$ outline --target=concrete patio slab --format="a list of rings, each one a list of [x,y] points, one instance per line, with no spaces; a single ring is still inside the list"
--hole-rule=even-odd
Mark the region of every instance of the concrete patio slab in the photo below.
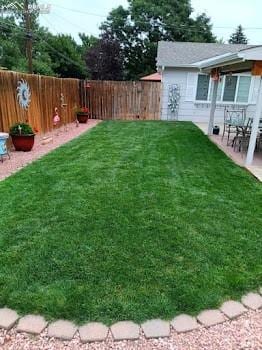
[[[149,320],[142,324],[142,326],[141,326],[146,338],[155,338],[168,337],[170,334],[170,324],[169,322],[158,319],[154,319],[156,320]]]
[[[63,320],[59,320],[52,323],[48,326],[48,337],[61,339],[62,340],[71,340],[74,336],[77,330],[77,327],[71,322]]]
[[[109,331],[108,327],[101,323],[95,322],[91,322],[93,323],[88,323],[85,325],[79,328],[79,331],[81,342],[85,343],[89,342],[93,342],[104,341],[107,337]]]
[[[215,309],[213,310],[206,310],[202,312],[197,316],[197,320],[203,325],[206,327],[208,327],[216,325],[221,323],[225,321],[226,319],[222,313],[221,311]]]
[[[194,330],[195,329],[199,328],[199,324],[197,322],[196,318],[185,314],[181,314],[173,319],[171,322],[171,324],[175,330],[179,333],[182,333]]]
[[[48,323],[47,322],[42,316],[31,315],[27,315],[19,320],[17,327],[17,331],[19,332],[23,332],[37,335],[41,333],[46,327]]]
[[[138,325],[131,321],[123,321],[116,323],[110,327],[114,340],[118,341],[123,340],[134,340],[139,338],[139,334],[140,328]]]
[[[247,307],[253,310],[256,310],[262,308],[262,296],[257,293],[247,293],[249,294],[245,295],[241,298],[241,302]]]
[[[232,319],[241,315],[248,310],[241,304],[242,303],[235,301],[231,300],[225,302],[221,305],[220,309],[228,318]]]
[[[4,308],[0,309],[0,328],[4,328],[4,329],[8,330],[12,328],[19,318],[17,312],[8,308]]]

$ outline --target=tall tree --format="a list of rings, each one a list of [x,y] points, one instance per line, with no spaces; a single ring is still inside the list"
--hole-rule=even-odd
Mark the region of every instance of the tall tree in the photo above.
[[[31,22],[33,46],[33,72],[38,74],[49,75],[53,75],[61,77],[69,77],[84,78],[86,74],[85,62],[83,56],[83,47],[77,44],[72,37],[65,35],[53,35],[45,28],[39,26],[38,19],[39,12],[37,9],[37,0],[29,0],[29,5]],[[28,65],[26,55],[25,44],[27,36],[25,26],[24,0],[19,0],[12,3],[8,0],[0,0],[0,5],[3,10],[0,20],[0,42],[2,54],[0,58],[0,66],[13,70],[28,72]]]
[[[99,41],[91,48],[87,51],[86,58],[86,62],[87,66],[91,79],[98,80],[123,80],[123,60],[120,45],[117,39],[113,38],[108,33],[104,33]]]
[[[230,36],[229,43],[232,44],[247,44],[248,42],[248,40],[244,32],[242,25],[239,25],[236,29],[234,33]]]
[[[50,36],[49,40],[46,43],[47,48],[46,49],[51,59],[54,71],[58,76],[67,78],[71,77],[80,78],[80,79],[85,78],[86,74],[85,65],[84,61],[82,58],[82,53],[80,48],[75,41],[70,35],[61,34],[54,36]]]
[[[124,58],[124,67],[125,79],[136,79],[140,76],[151,72],[155,70],[155,62],[157,50],[157,42],[161,40],[180,41],[192,41],[215,42],[215,38],[212,34],[210,20],[205,14],[198,15],[196,19],[191,18],[192,10],[190,0],[128,0],[129,5],[126,10],[121,6],[112,10],[106,20],[101,26],[101,30],[106,32],[119,41]]]

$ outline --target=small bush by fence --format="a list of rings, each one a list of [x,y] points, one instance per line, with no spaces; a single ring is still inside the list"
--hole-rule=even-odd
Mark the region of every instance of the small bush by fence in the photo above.
[[[75,119],[74,112],[74,108],[80,105],[80,81],[77,79],[62,79],[53,77],[49,77],[37,75],[30,75],[21,73],[5,71],[0,71],[0,131],[8,131],[10,126],[16,122],[27,121],[36,129],[42,132],[50,131],[53,127],[53,122],[54,110],[57,106],[60,115],[62,124],[71,122]],[[30,88],[31,96],[31,101],[28,109],[24,109],[19,105],[17,97],[17,90],[18,82],[22,79],[26,80]],[[64,101],[66,105],[63,109],[61,106],[61,94],[64,94]]]
[[[134,82],[126,81],[86,81],[82,83],[82,93],[81,98],[82,104],[84,104],[85,98],[85,88],[86,90],[86,98],[88,106],[90,109],[92,117],[105,120],[109,119],[132,120],[155,120],[160,119],[160,107],[161,83],[157,82],[148,82],[138,81]]]

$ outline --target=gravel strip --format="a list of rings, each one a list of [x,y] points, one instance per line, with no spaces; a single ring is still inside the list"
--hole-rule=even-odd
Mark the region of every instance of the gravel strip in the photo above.
[[[0,348],[4,350],[98,350],[104,350],[108,349],[115,350],[121,350],[125,349],[132,350],[228,350],[257,350],[262,349],[262,310],[258,311],[249,311],[237,319],[220,324],[210,328],[203,328],[184,334],[177,334],[173,329],[170,338],[147,340],[143,337],[136,341],[128,341],[114,342],[111,334],[106,342],[86,344],[81,344],[78,333],[71,342],[64,342],[47,337],[46,331],[40,336],[36,337],[19,333],[14,330],[9,331],[0,330]]]
[[[0,180],[2,180],[24,167],[33,161],[39,158],[62,145],[67,142],[77,137],[86,131],[92,128],[98,124],[101,120],[96,120],[90,119],[87,124],[80,124],[77,128],[75,123],[68,124],[66,127],[62,127],[58,130],[53,131],[48,133],[44,135],[36,135],[35,139],[35,143],[32,151],[28,152],[16,152],[13,150],[10,151],[10,161],[5,155],[4,159],[4,163],[0,162]],[[44,138],[49,138],[53,138],[53,141],[44,145],[42,143]]]

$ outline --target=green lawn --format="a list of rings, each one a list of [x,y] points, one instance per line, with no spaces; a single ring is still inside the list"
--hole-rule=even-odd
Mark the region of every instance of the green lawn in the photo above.
[[[96,128],[46,156],[13,176],[0,183],[0,306],[6,305],[23,313],[40,313],[49,318],[65,318],[79,322],[99,320],[109,324],[117,320],[131,319],[138,321],[158,317],[169,319],[180,312],[194,314],[203,309],[215,307],[228,298],[238,298],[245,292],[256,288],[262,284],[262,248],[261,244],[262,218],[261,212],[262,186],[244,170],[235,165],[191,123],[151,122],[104,122]]]

